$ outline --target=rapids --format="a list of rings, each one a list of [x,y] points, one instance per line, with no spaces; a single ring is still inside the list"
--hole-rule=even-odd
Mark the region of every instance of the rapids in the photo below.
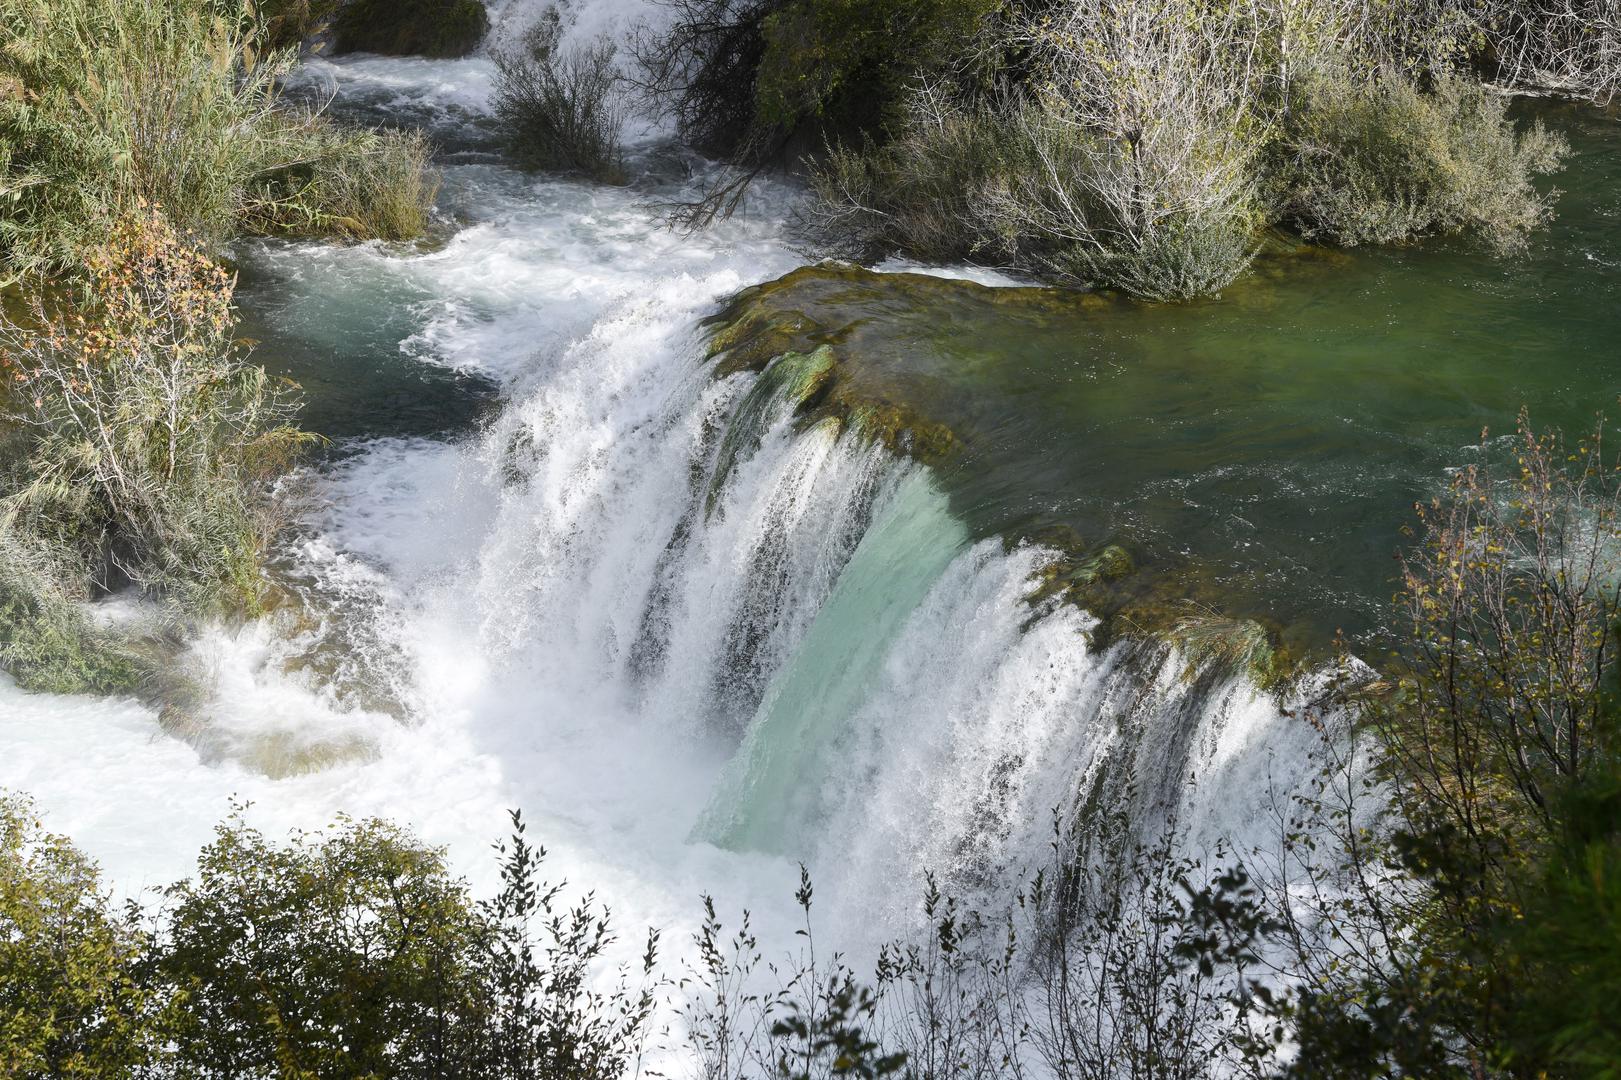
[[[1013,479],[1005,440],[977,480],[908,459],[832,419],[803,423],[789,381],[744,372],[715,378],[700,323],[734,293],[799,267],[787,225],[800,194],[788,181],[762,182],[742,214],[696,237],[665,230],[657,204],[696,190],[708,169],[654,129],[632,131],[634,184],[619,190],[515,174],[490,153],[486,114],[491,62],[360,58],[306,64],[301,85],[351,115],[424,125],[444,146],[445,183],[433,242],[408,247],[253,243],[239,250],[244,316],[265,363],[299,378],[311,399],[306,422],[335,441],[297,480],[299,518],[276,567],[293,601],[276,617],[243,627],[210,627],[180,663],[197,699],[168,716],[135,702],[27,696],[0,679],[0,786],[33,792],[55,829],[75,837],[127,894],[180,877],[234,799],[267,831],[318,827],[338,814],[390,816],[447,848],[457,869],[487,884],[508,807],[520,807],[551,851],[550,872],[599,893],[624,927],[690,928],[701,892],[758,914],[768,935],[790,916],[797,861],[810,865],[839,943],[857,949],[907,923],[926,867],[991,901],[1046,854],[1051,813],[1091,794],[1132,792],[1144,814],[1177,813],[1197,842],[1255,839],[1260,804],[1307,773],[1315,733],[1239,671],[1192,672],[1174,648],[1094,638],[1095,617],[1072,605],[1029,599],[1049,552],[1004,528],[1045,490]],[[1221,388],[1184,373],[1162,400],[1110,372],[1164,380],[1178,340],[1206,363],[1211,340],[1246,336],[1241,320],[1336,287],[1319,273],[1304,292],[1164,313],[1116,312],[1085,360],[1110,389],[1097,407],[1175,427],[1278,390],[1250,368]],[[1390,512],[1380,525],[1345,520],[1268,534],[1291,581],[1312,577],[1343,532],[1394,537],[1403,508],[1461,444],[1450,429],[1387,484],[1377,471],[1436,420],[1419,416],[1391,430],[1354,429],[1358,387],[1319,381],[1284,395],[1290,408],[1311,392],[1319,430],[1289,436],[1396,448],[1347,482],[1377,490],[1358,512]],[[1172,518],[1153,542],[1194,553],[1229,482],[1218,440],[1160,469],[1157,508]],[[1091,506],[1129,505],[1121,484],[1149,485],[1139,458],[1089,450],[1086,427],[1045,424],[1023,460],[1045,476],[1056,453],[1099,463]],[[1403,286],[1411,263],[1381,255],[1356,264],[1357,304]],[[633,0],[583,5],[572,33],[621,32],[645,11]],[[1273,470],[1259,451],[1235,467],[1307,491],[1325,472]],[[1499,422],[1514,394],[1502,387],[1452,420]],[[1593,204],[1608,226],[1589,258],[1621,262],[1613,204]],[[1455,290],[1502,285],[1458,283],[1466,258],[1430,255],[1428,269]],[[978,513],[985,477],[1002,478],[1007,499],[994,514]],[[1153,516],[1139,506],[1095,525],[1114,536]],[[526,0],[498,11],[498,36],[534,15]],[[1020,358],[1056,349],[1039,333],[1019,339]],[[1313,514],[1282,497],[1261,510]],[[941,271],[998,284],[993,272]],[[900,337],[927,350],[926,331]]]

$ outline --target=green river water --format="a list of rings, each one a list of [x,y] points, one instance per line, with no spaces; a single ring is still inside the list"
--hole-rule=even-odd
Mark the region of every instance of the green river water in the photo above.
[[[1414,503],[1441,490],[1448,468],[1482,457],[1481,433],[1510,434],[1523,405],[1535,426],[1590,432],[1600,411],[1614,419],[1621,386],[1621,140],[1614,119],[1573,107],[1541,106],[1536,111],[1570,138],[1576,153],[1558,178],[1557,219],[1521,254],[1500,258],[1469,242],[1432,242],[1408,248],[1268,255],[1218,299],[1179,305],[1148,305],[1107,297],[828,268],[801,272],[766,292],[762,305],[800,327],[805,344],[834,341],[860,393],[907,404],[951,427],[962,445],[939,469],[956,511],[977,535],[1024,533],[1061,523],[1091,545],[1122,543],[1145,570],[1177,570],[1181,593],[1281,627],[1286,642],[1321,647],[1338,628],[1360,638],[1379,627],[1394,585],[1395,561]]]

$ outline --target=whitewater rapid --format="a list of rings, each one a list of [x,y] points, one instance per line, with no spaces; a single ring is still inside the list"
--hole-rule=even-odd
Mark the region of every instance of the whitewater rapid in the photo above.
[[[252,245],[239,257],[278,290],[281,316],[344,363],[346,342],[378,335],[406,361],[472,372],[500,386],[499,410],[477,429],[447,436],[352,439],[300,478],[298,523],[280,562],[302,597],[298,615],[206,631],[181,661],[203,697],[180,721],[133,702],[25,695],[0,677],[0,786],[33,793],[52,828],[75,837],[124,894],[177,880],[234,801],[267,833],[322,826],[338,814],[395,818],[448,851],[456,870],[487,886],[508,808],[522,808],[555,873],[603,898],[623,926],[691,927],[702,892],[759,915],[767,937],[788,918],[800,860],[817,876],[835,935],[854,945],[901,929],[912,915],[924,869],[994,895],[1046,856],[1051,812],[1122,768],[1203,837],[1243,836],[1268,785],[1291,784],[1313,737],[1240,676],[1192,680],[1174,652],[1089,645],[1090,616],[1070,606],[1025,603],[1044,552],[971,538],[929,472],[827,421],[807,428],[751,374],[714,378],[698,326],[730,294],[801,264],[785,233],[797,194],[789,184],[763,182],[739,216],[695,237],[666,230],[656,203],[696,189],[704,167],[636,130],[631,190],[522,176],[498,165],[471,139],[447,156],[440,245]],[[492,77],[487,58],[450,62],[362,58],[308,67],[349,106],[424,124],[447,139],[481,122]],[[575,32],[623,31],[635,5],[601,4]]]

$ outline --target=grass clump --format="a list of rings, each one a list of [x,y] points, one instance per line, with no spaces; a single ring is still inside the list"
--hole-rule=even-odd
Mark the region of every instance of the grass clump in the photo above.
[[[418,132],[363,129],[334,124],[313,113],[280,109],[266,121],[259,167],[240,195],[239,230],[250,235],[308,238],[339,236],[356,240],[376,239],[402,241],[419,236],[427,229],[430,208],[437,191],[437,180],[430,166],[431,148],[427,139]]]
[[[1397,70],[1385,68],[1367,82],[1319,71],[1301,79],[1280,140],[1281,161],[1274,176],[1281,217],[1307,236],[1347,245],[1396,242],[1432,234],[1474,232],[1501,252],[1523,247],[1527,234],[1550,218],[1553,195],[1536,191],[1531,178],[1556,169],[1569,146],[1538,123],[1520,132],[1505,118],[1509,99],[1453,74],[1437,77],[1427,91]]]
[[[180,230],[214,246],[242,232],[326,232],[354,235],[355,205],[415,203],[419,222],[433,193],[419,138],[385,133],[349,132],[320,117],[285,113],[278,100],[275,81],[291,61],[290,53],[267,51],[266,32],[246,0],[17,0],[0,13],[0,217],[0,261],[11,273],[72,269],[124,219],[144,206],[160,206]],[[383,229],[363,229],[365,235],[403,234],[413,216],[394,213]]]
[[[336,50],[340,53],[361,51],[390,55],[418,55],[433,58],[453,58],[467,55],[477,47],[489,29],[488,13],[482,0],[354,0],[342,7],[334,24]]]
[[[53,559],[8,527],[0,527],[0,667],[11,675],[20,687],[33,692],[60,693],[127,693],[139,690],[146,682],[147,667],[113,635],[93,625],[81,606],[88,597],[71,582],[63,582]]]
[[[51,553],[46,577],[62,584],[59,591],[37,590],[35,596],[80,594],[130,585],[193,612],[223,607],[254,610],[264,592],[259,562],[277,523],[277,504],[267,485],[310,438],[292,424],[297,402],[291,390],[248,362],[233,338],[232,280],[154,211],[119,226],[104,249],[88,259],[82,297],[70,299],[38,289],[30,299],[28,323],[0,322],[0,372],[12,387],[10,420],[21,432],[21,455],[0,480],[0,526],[34,550]]]
[[[567,51],[561,48],[561,21],[556,11],[551,9],[515,45],[493,53],[498,72],[493,105],[511,157],[523,168],[574,174],[609,183],[625,182],[620,130],[627,111],[615,62],[617,48],[605,37]]]

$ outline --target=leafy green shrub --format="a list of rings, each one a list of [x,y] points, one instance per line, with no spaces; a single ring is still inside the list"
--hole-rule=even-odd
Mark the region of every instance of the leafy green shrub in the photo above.
[[[342,8],[334,24],[336,50],[341,53],[360,51],[391,55],[419,55],[432,58],[452,58],[466,55],[477,47],[489,29],[488,13],[482,0],[354,0]]]
[[[15,389],[13,418],[27,432],[23,459],[6,472],[0,494],[6,524],[58,560],[60,580],[109,587],[126,581],[195,611],[223,602],[253,608],[261,595],[260,557],[277,522],[268,482],[310,438],[291,425],[296,403],[289,390],[246,361],[233,339],[232,282],[223,270],[181,239],[164,219],[151,213],[116,229],[108,245],[86,263],[85,296],[78,302],[42,290],[33,297],[28,325],[0,321],[0,366]]]
[[[554,9],[534,25],[516,45],[493,53],[498,73],[493,104],[511,157],[524,168],[580,174],[603,182],[622,183],[624,179],[620,132],[626,109],[615,64],[616,48],[606,37],[567,52],[560,52],[561,22]]]
[[[178,1073],[199,1076],[284,1075],[427,1077],[464,1074],[459,1051],[477,1014],[477,976],[468,959],[478,927],[462,883],[447,874],[442,855],[383,822],[340,822],[330,835],[297,835],[286,845],[274,845],[235,818],[220,827],[199,858],[197,876],[168,890],[172,905],[155,966],[183,1003],[172,1034]]]
[[[1536,191],[1532,179],[1557,168],[1568,146],[1538,123],[1519,133],[1506,117],[1507,99],[1459,76],[1435,77],[1429,90],[1422,90],[1408,77],[1387,67],[1368,82],[1317,70],[1296,82],[1297,95],[1283,127],[1280,163],[1274,176],[1282,217],[1310,237],[1323,237],[1342,244],[1387,243],[1438,233],[1474,232],[1502,251],[1523,246],[1527,233],[1548,220],[1553,196]]]
[[[160,206],[180,230],[214,246],[238,232],[244,211],[256,222],[294,217],[305,231],[312,221],[337,222],[350,204],[419,202],[424,209],[433,189],[421,176],[421,143],[394,136],[341,135],[330,123],[305,117],[290,120],[278,111],[275,82],[290,58],[267,52],[245,0],[17,0],[0,11],[0,196],[0,263],[11,271],[71,268],[120,221],[144,207]],[[343,179],[316,185],[285,185],[286,174],[300,169]],[[268,213],[264,202],[275,192],[296,205]],[[332,207],[320,204],[320,196],[336,194]],[[301,213],[312,202],[317,214]]]
[[[114,911],[101,887],[97,868],[65,839],[44,831],[29,800],[0,792],[0,1062],[6,1076],[26,1080],[62,1077],[128,1076],[151,1059],[161,1044],[156,1008],[159,999],[144,986],[138,970],[147,941],[120,912]]]

